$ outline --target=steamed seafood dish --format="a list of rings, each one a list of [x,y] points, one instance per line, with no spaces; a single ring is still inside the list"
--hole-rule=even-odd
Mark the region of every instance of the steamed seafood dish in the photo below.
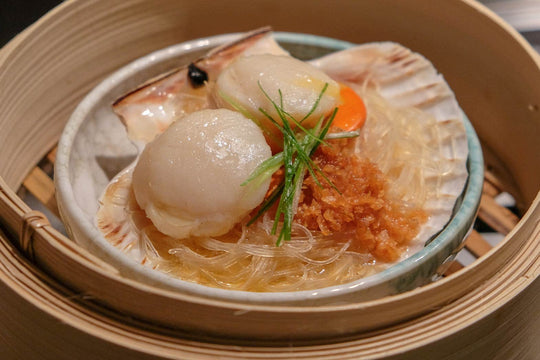
[[[388,42],[359,45],[305,62],[295,58],[279,46],[268,29],[260,29],[217,48],[189,64],[148,81],[116,101],[112,107],[140,152],[135,161],[113,178],[101,198],[95,224],[110,243],[138,262],[183,280],[225,289],[266,292],[308,290],[341,284],[374,274],[418,251],[447,224],[467,179],[467,141],[460,108],[450,88],[428,60],[400,45]]]

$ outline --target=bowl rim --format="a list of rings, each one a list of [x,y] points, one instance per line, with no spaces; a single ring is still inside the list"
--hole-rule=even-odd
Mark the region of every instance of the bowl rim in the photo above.
[[[468,118],[463,112],[463,122],[465,126],[469,151],[467,159],[468,179],[455,207],[451,218],[444,228],[423,248],[405,259],[373,275],[347,283],[318,289],[287,292],[253,292],[238,290],[219,289],[179,279],[141,265],[110,244],[84,215],[83,211],[77,204],[70,181],[70,151],[87,114],[101,96],[116,85],[129,78],[132,74],[153,64],[165,61],[190,51],[203,50],[237,38],[242,33],[231,33],[192,40],[160,49],[135,60],[112,73],[91,90],[78,105],[70,117],[60,138],[55,165],[55,185],[62,219],[70,225],[66,218],[75,218],[79,220],[77,225],[87,239],[91,241],[98,249],[116,262],[112,266],[118,269],[122,277],[126,268],[137,275],[135,279],[144,283],[166,289],[207,298],[236,302],[245,302],[255,304],[289,304],[302,303],[307,304],[311,301],[320,301],[329,302],[345,295],[354,295],[360,288],[364,291],[392,282],[401,274],[409,273],[419,266],[427,264],[441,253],[452,240],[455,232],[465,232],[469,230],[479,205],[483,180],[483,159],[479,140]],[[274,32],[275,37],[279,42],[325,47],[337,51],[356,45],[353,43],[317,35],[287,32]],[[452,254],[444,254],[444,259]]]

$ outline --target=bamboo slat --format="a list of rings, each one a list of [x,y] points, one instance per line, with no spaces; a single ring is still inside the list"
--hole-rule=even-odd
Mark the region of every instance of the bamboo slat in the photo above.
[[[55,193],[55,189],[53,181],[40,167],[35,167],[31,172],[29,176],[24,180],[23,185],[28,191],[32,194],[50,211],[56,216],[59,217],[58,207],[56,201]]]
[[[473,230],[465,242],[465,247],[477,258],[482,256],[492,249],[492,247],[478,232]]]
[[[495,230],[505,235],[509,233],[515,226],[518,222],[518,217],[509,210],[497,204],[494,198],[487,195],[483,194],[481,199],[481,203],[478,215],[478,217],[484,221]]]

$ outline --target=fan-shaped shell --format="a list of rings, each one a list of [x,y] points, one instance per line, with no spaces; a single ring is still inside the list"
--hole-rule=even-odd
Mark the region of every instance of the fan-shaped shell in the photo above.
[[[195,87],[191,85],[188,75],[189,67],[184,66],[150,80],[117,100],[113,105],[114,111],[126,126],[130,139],[137,142],[147,143],[164,130],[175,120],[183,115],[202,109],[208,108],[209,104],[208,88],[205,84]],[[271,38],[270,28],[263,28],[248,33],[237,40],[215,48],[199,59],[195,60],[192,64],[206,73],[209,81],[214,81],[220,71],[238,57],[256,54],[288,54]]]
[[[443,228],[450,218],[456,201],[462,192],[468,176],[466,166],[468,152],[466,134],[462,119],[463,115],[453,93],[442,77],[428,60],[398,44],[387,42],[361,45],[317,59],[310,62],[335,80],[344,83],[360,91],[367,88],[375,91],[395,108],[413,109],[433,118],[430,130],[437,134],[437,144],[433,146],[432,160],[440,165],[435,169],[423,169],[421,163],[413,164],[421,174],[429,191],[429,196],[423,207],[430,215],[428,222],[414,241],[404,258],[419,250],[429,239]],[[130,211],[125,211],[123,217],[118,211],[123,205],[128,210],[131,199],[128,171],[113,180],[103,199],[102,214],[109,212],[108,205],[114,205],[114,216],[105,215],[107,227],[123,229],[121,239],[105,235],[110,241],[126,251],[139,261],[145,262],[149,248],[142,239],[138,244],[129,244],[130,239],[136,240],[143,231],[139,223],[130,221]],[[179,74],[175,72],[157,82],[171,81]],[[359,150],[370,158],[369,149],[365,148],[360,143]],[[370,123],[369,118],[364,131],[369,134]],[[130,99],[137,104],[140,93]],[[167,236],[164,241],[171,241]],[[118,190],[112,191],[112,186]],[[141,91],[146,91],[144,86]]]
[[[459,106],[454,94],[442,76],[437,71],[431,62],[421,55],[413,52],[399,44],[387,42],[360,45],[310,61],[310,62],[336,80],[355,86],[372,88],[391,104],[399,108],[415,108],[434,117],[435,121],[431,126],[438,137],[438,144],[431,154],[433,161],[439,165],[438,171],[422,168],[420,164],[409,164],[417,167],[423,174],[426,185],[431,195],[423,208],[430,213],[430,218],[416,242],[418,249],[432,236],[441,230],[450,218],[456,201],[464,189],[468,175],[466,164],[468,153],[467,137],[463,121],[463,113]],[[370,159],[376,158],[375,152],[366,154]],[[369,132],[369,120],[364,131]]]

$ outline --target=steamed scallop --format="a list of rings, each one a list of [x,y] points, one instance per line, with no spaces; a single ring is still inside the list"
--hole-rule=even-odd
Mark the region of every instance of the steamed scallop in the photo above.
[[[273,128],[272,124],[265,114],[269,115],[280,123],[278,114],[273,103],[280,104],[287,113],[306,127],[311,127],[323,116],[329,114],[339,103],[340,97],[339,84],[319,69],[307,63],[289,56],[283,56],[268,54],[262,54],[238,58],[221,72],[215,84],[214,94],[218,107],[225,107],[233,109],[239,108],[248,113],[259,122],[263,128]],[[319,96],[324,89],[324,96]]]
[[[179,239],[191,236],[214,236],[226,233],[262,201],[268,188],[269,180],[255,187],[251,184],[241,185],[260,163],[272,155],[260,129],[251,121],[239,113],[224,109],[198,111],[186,116],[174,123],[162,134],[147,146],[142,153],[133,173],[133,188],[137,202],[160,232]]]
[[[269,187],[268,182],[244,185],[255,168],[272,155],[268,143],[276,150],[275,139],[268,135],[269,117],[279,120],[275,105],[285,110],[281,114],[308,127],[341,105],[340,88],[344,85],[351,88],[365,100],[368,116],[360,135],[354,142],[355,155],[369,158],[387,178],[391,186],[387,193],[406,207],[420,207],[428,213],[429,219],[402,254],[403,259],[418,250],[447,223],[467,180],[467,142],[461,111],[451,90],[429,61],[398,44],[376,43],[357,46],[306,63],[291,57],[274,45],[269,52],[262,41],[225,59],[213,58],[220,66],[207,67],[209,77],[202,90],[190,85],[187,72],[165,77],[157,82],[159,88],[167,81],[184,87],[160,99],[145,93],[145,88],[120,101],[124,116],[142,104],[150,103],[154,106],[170,106],[183,114],[171,116],[161,125],[149,116],[125,122],[129,133],[148,139],[156,138],[146,146],[136,165],[119,174],[106,189],[98,215],[98,226],[109,241],[135,259],[146,264],[149,257],[165,271],[182,279],[222,288],[258,291],[284,291],[319,288],[355,280],[391,265],[376,261],[370,253],[355,252],[348,236],[327,237],[294,223],[295,238],[278,248],[271,233],[276,224],[265,216],[249,227],[246,222],[263,200]],[[190,102],[189,97],[199,91],[204,102]],[[169,101],[181,95],[181,105]]]

